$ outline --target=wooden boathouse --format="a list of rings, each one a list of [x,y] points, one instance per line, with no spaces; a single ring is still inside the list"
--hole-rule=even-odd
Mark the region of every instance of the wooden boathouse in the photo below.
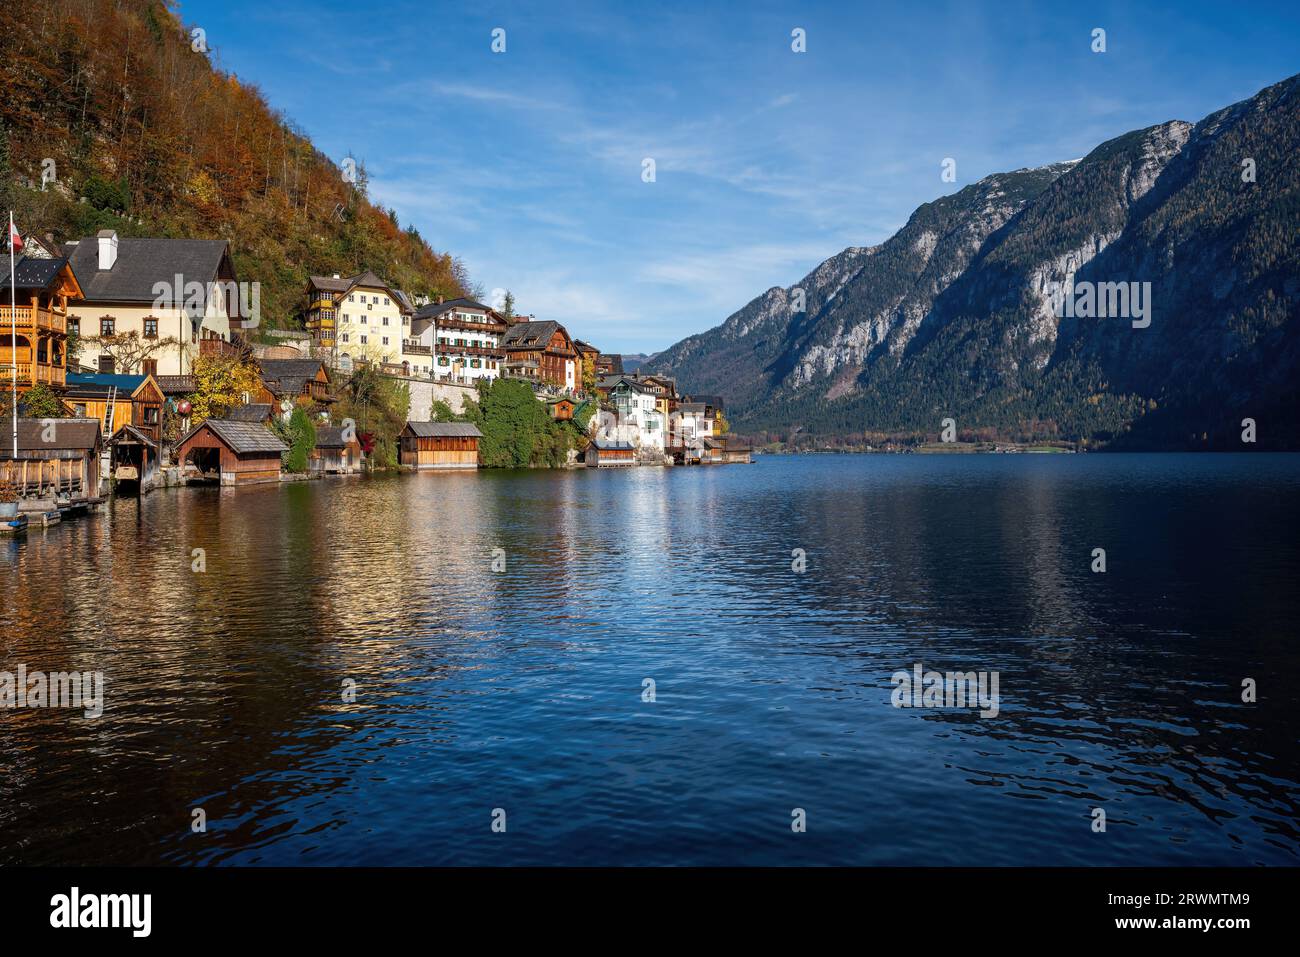
[[[400,465],[418,470],[445,469],[473,469],[478,467],[478,444],[482,434],[475,424],[462,422],[408,422],[400,435]]]
[[[10,485],[19,496],[19,511],[50,511],[58,507],[99,502],[102,438],[99,422],[93,419],[18,419],[18,456],[13,455],[13,417],[1,417],[0,423],[0,482]]]
[[[587,448],[585,459],[587,466],[599,468],[608,467],[632,466],[636,464],[635,449],[631,443],[601,436],[597,436]]]
[[[359,471],[361,463],[361,446],[354,433],[345,434],[345,428],[338,426],[316,426],[316,444],[309,456],[309,471],[322,474],[351,474]]]
[[[212,419],[207,419],[194,427],[177,442],[172,460],[180,464],[182,480],[196,482],[218,482],[222,485],[237,486],[265,482],[278,482],[281,474],[281,454],[289,449],[280,439],[260,423]]]

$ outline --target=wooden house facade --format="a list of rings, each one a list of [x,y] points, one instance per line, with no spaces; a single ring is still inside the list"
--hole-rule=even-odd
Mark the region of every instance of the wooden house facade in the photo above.
[[[354,431],[345,433],[345,428],[337,426],[316,426],[316,444],[309,457],[309,471],[322,474],[351,474],[359,471],[361,464],[361,447]]]
[[[629,442],[613,440],[599,435],[588,446],[585,459],[587,466],[596,468],[611,467],[634,466],[636,462],[634,446]]]
[[[14,270],[14,288],[10,290],[10,271],[5,267],[0,283],[0,325],[4,334],[0,338],[0,365],[4,368],[6,381],[12,377],[12,367],[16,365],[17,389],[22,394],[38,384],[45,384],[59,393],[64,389],[67,371],[68,302],[81,299],[82,291],[66,258],[41,258],[22,256],[17,260]]]
[[[188,481],[217,481],[222,485],[237,486],[265,482],[278,482],[281,474],[281,455],[288,447],[264,426],[254,422],[208,419],[193,428],[177,442],[172,459],[181,466],[181,479]]]
[[[122,425],[132,425],[157,443],[161,440],[162,409],[165,397],[159,383],[150,375],[129,375],[68,373],[67,378],[67,390],[63,397],[65,406],[76,417],[99,419],[104,436],[112,436]]]
[[[408,422],[399,437],[400,447],[400,462],[402,466],[418,470],[445,469],[473,469],[478,467],[478,444],[482,434],[473,423]]]
[[[556,321],[524,321],[510,326],[503,339],[507,368],[514,376],[531,379],[541,384],[574,392],[579,386],[578,356],[568,331]]]

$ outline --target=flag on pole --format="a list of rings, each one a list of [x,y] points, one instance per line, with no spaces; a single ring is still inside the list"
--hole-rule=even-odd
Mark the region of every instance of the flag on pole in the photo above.
[[[11,251],[15,253],[22,250],[24,245],[21,235],[13,222],[11,213],[9,227],[9,240],[11,247]]]

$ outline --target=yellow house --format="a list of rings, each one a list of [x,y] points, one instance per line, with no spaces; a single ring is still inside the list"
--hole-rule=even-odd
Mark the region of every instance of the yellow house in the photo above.
[[[398,364],[402,361],[404,344],[409,335],[413,307],[404,293],[393,288],[371,271],[345,278],[338,276],[310,276],[307,287],[306,326],[318,347],[328,351],[340,361],[353,360]]]

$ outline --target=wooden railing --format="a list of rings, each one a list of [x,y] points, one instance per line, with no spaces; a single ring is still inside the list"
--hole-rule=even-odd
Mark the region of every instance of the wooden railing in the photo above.
[[[35,309],[30,306],[18,306],[16,310],[11,306],[0,306],[0,333],[10,329],[11,325],[16,324],[20,330],[37,328],[66,335],[66,316],[44,309]]]
[[[39,383],[43,383],[62,387],[66,385],[66,371],[63,367],[55,366],[46,363],[18,362],[17,367],[17,380],[19,384],[33,385]],[[9,382],[12,375],[13,364],[3,362],[0,366],[0,385]],[[35,377],[33,380],[33,370],[35,370]]]

